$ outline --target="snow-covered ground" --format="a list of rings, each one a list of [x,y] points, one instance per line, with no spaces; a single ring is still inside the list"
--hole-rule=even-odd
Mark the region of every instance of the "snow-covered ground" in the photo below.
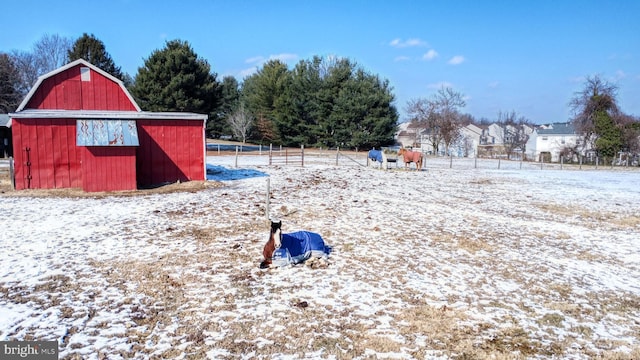
[[[140,358],[281,359],[316,358],[356,359],[377,358],[410,359],[457,358],[632,358],[640,356],[640,171],[543,169],[533,166],[448,168],[446,160],[428,160],[426,172],[364,168],[348,161],[337,167],[331,155],[324,161],[308,156],[304,167],[289,165],[268,166],[264,156],[242,156],[237,163],[234,156],[208,156],[209,178],[224,185],[196,191],[131,196],[55,197],[0,195],[2,259],[0,263],[0,340],[59,340],[61,358],[114,359]],[[266,186],[270,186],[269,214],[283,221],[283,231],[307,230],[319,232],[333,249],[328,261],[260,271],[261,251],[268,235]]]

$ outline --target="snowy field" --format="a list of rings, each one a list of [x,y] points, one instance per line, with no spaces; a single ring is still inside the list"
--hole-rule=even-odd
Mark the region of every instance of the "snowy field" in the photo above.
[[[138,195],[54,196],[8,192],[0,195],[2,261],[0,265],[0,340],[59,340],[61,359],[483,359],[638,359],[640,350],[640,172],[631,170],[542,170],[537,166],[449,169],[445,160],[427,162],[427,171],[379,170],[351,164],[336,167],[333,159],[306,158],[304,167],[288,165],[268,166],[264,156],[242,156],[236,164],[235,156],[208,156],[209,182],[222,185],[160,194],[142,192]],[[270,185],[269,216],[283,220],[283,231],[308,230],[320,233],[333,250],[328,260],[292,267],[260,270],[261,250],[268,236],[266,183]]]

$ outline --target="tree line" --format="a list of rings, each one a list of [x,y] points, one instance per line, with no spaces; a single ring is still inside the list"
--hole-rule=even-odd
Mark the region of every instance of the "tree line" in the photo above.
[[[588,152],[593,152],[597,157],[610,159],[622,154],[638,157],[640,153],[640,118],[623,112],[618,103],[617,86],[597,76],[586,77],[582,90],[575,93],[569,102],[573,117],[569,120],[576,132],[584,141],[563,149],[561,155],[568,158],[584,155]],[[424,136],[435,153],[439,153],[442,145],[448,151],[451,145],[462,140],[461,129],[468,124],[489,125],[489,120],[485,119],[475,120],[472,116],[461,111],[466,104],[463,94],[448,88],[443,87],[430,97],[413,99],[408,102],[406,109],[411,121],[424,131]],[[505,112],[499,111],[495,122],[499,125],[503,132],[501,141],[508,156],[517,150],[524,152],[529,136],[525,127],[534,128],[533,124],[515,111]]]
[[[206,131],[209,138],[231,135],[239,140],[295,146],[304,145],[330,147],[367,148],[393,144],[399,115],[394,105],[395,97],[388,81],[366,71],[349,59],[313,57],[309,60],[302,60],[292,69],[278,59],[270,61],[240,83],[233,76],[226,76],[220,80],[207,61],[198,56],[187,41],[177,40],[167,41],[164,47],[153,51],[133,77],[123,72],[114,62],[102,42],[93,35],[85,33],[75,41],[55,35],[46,35],[35,44],[32,51],[14,51],[10,53],[0,53],[0,112],[6,113],[14,111],[39,76],[81,57],[122,81],[144,111],[175,111],[209,114]]]
[[[122,81],[144,111],[179,111],[209,114],[206,131],[208,137],[214,138],[230,135],[239,140],[293,146],[306,145],[328,147],[371,148],[393,144],[399,115],[394,103],[395,96],[388,80],[366,71],[354,61],[344,58],[314,56],[310,59],[299,61],[291,70],[280,60],[269,60],[253,74],[239,81],[230,75],[220,79],[206,60],[198,56],[187,41],[168,40],[163,48],[153,51],[133,77],[120,70],[106,50],[104,43],[91,34],[84,34],[76,40],[48,34],[35,43],[31,51],[0,52],[0,113],[13,112],[39,76],[81,57]],[[582,90],[574,94],[570,104],[573,115],[571,121],[578,132],[598,155],[611,157],[622,151],[634,154],[640,153],[640,119],[621,112],[617,97],[617,87],[597,76],[587,78]],[[477,120],[462,111],[466,104],[464,95],[444,86],[429,97],[409,100],[405,107],[410,121],[418,122],[425,131],[432,148],[438,151],[440,146],[448,147],[460,139],[460,129],[470,123],[482,125],[487,119]],[[531,125],[527,119],[513,111],[499,113],[496,122],[506,130],[504,137],[511,150],[522,149],[528,138],[523,125]],[[585,149],[566,149],[577,153]]]

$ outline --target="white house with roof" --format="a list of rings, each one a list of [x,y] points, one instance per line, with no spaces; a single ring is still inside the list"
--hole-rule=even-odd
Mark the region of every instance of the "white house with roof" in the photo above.
[[[574,153],[578,152],[583,153],[587,149],[588,145],[583,140],[582,136],[577,134],[574,127],[571,123],[555,123],[538,126],[531,134],[526,146],[526,154],[528,159],[540,162],[541,160],[555,162],[560,161],[561,154],[566,153]]]
[[[460,129],[460,138],[456,143],[452,145],[450,151],[453,156],[464,157],[468,157],[473,158],[477,156],[477,150],[480,143],[481,136],[482,132],[481,128],[473,124],[469,124]]]
[[[439,145],[439,155],[444,156],[450,153],[452,156],[463,157],[475,157],[477,154],[477,149],[480,142],[480,138],[483,130],[474,124],[468,124],[460,129],[460,137],[452,144],[451,144],[449,149],[445,149],[445,144],[441,141]],[[430,139],[430,135],[427,129],[420,129],[419,133],[420,143],[420,149],[423,153],[432,154],[436,152]]]

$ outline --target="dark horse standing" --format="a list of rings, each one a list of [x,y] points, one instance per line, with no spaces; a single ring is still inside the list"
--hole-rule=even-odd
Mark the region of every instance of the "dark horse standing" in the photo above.
[[[330,250],[325,244],[321,236],[316,233],[305,231],[299,231],[291,233],[283,234],[281,230],[282,225],[281,221],[275,222],[271,221],[271,226],[269,238],[263,249],[263,260],[260,265],[260,269],[269,267],[273,264],[274,258],[278,260],[275,266],[280,266],[288,264],[298,264],[312,257],[316,257],[320,258],[326,256]]]

